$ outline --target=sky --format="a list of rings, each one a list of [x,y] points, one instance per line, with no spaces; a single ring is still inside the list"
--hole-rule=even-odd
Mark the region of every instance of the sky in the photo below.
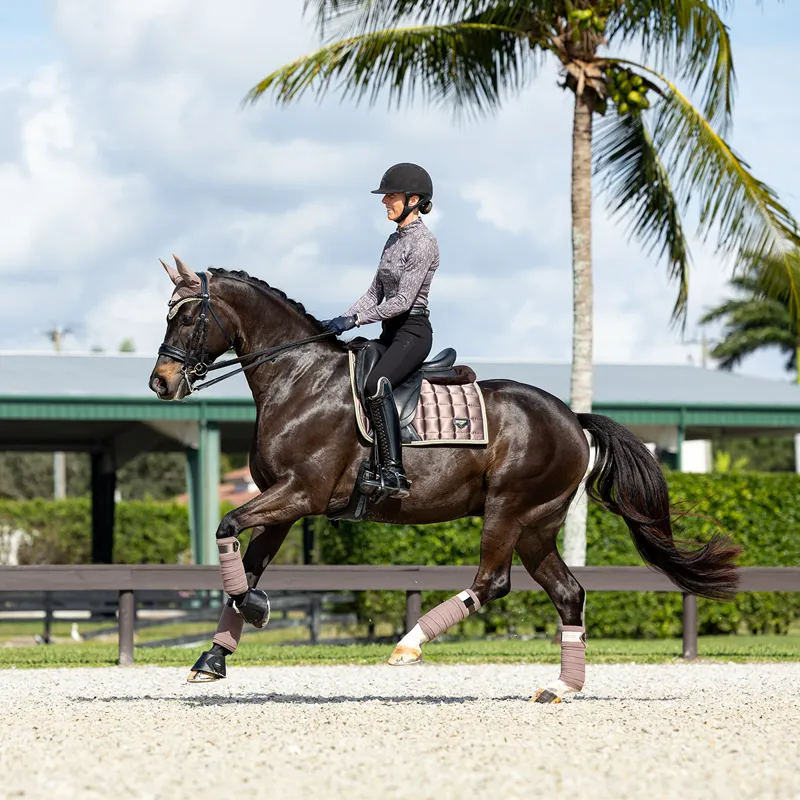
[[[64,350],[115,349],[132,337],[138,353],[155,353],[164,333],[170,284],[157,260],[175,253],[196,270],[214,266],[243,269],[280,288],[323,320],[343,312],[369,285],[391,226],[372,190],[387,166],[400,161],[420,162],[433,175],[435,210],[425,219],[439,240],[441,260],[430,297],[435,349],[453,345],[461,356],[565,363],[570,357],[571,321],[570,218],[570,143],[572,96],[559,89],[553,64],[488,119],[457,121],[448,109],[430,107],[419,100],[401,109],[341,102],[336,94],[279,108],[268,99],[247,108],[240,103],[251,86],[275,68],[315,48],[318,42],[311,19],[303,15],[302,0],[107,0],[0,0],[0,350],[49,350],[48,329],[70,327]],[[700,363],[698,317],[727,294],[730,264],[693,236],[689,323],[684,335],[669,322],[676,289],[667,281],[665,265],[630,242],[626,223],[611,220],[600,196],[594,206],[595,361],[599,363]],[[731,144],[799,218],[800,155],[794,65],[800,4],[749,0],[729,15],[738,83]],[[768,352],[745,361],[742,373],[787,380],[781,358]]]

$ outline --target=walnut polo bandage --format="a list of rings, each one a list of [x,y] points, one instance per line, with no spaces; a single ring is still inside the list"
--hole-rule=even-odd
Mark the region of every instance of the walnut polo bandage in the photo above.
[[[237,649],[238,643],[241,637],[243,628],[244,620],[240,613],[230,606],[226,605],[223,610],[216,632],[213,638],[213,643],[220,645],[233,652]]]
[[[573,689],[578,690],[582,689],[585,681],[585,628],[581,626],[571,626],[563,625],[561,636],[561,667],[560,680]]]
[[[234,536],[217,540],[223,585],[223,590],[232,597],[241,595],[248,591],[248,585],[240,553],[239,541]]]
[[[468,617],[470,613],[477,611],[482,605],[474,592],[468,589],[442,603],[421,617],[418,624],[429,641],[444,632],[457,623]]]

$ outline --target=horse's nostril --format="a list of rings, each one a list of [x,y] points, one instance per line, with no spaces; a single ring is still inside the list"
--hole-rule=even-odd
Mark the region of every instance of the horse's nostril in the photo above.
[[[151,378],[150,387],[157,395],[162,396],[167,392],[167,383],[161,376],[155,375]]]

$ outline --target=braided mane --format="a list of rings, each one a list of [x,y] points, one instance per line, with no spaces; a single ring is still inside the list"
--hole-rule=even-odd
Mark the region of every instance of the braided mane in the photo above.
[[[250,275],[242,270],[231,270],[220,268],[210,268],[209,271],[212,275],[222,277],[231,277],[248,283],[262,291],[274,295],[314,325],[319,332],[323,331],[322,323],[305,309],[303,304],[290,298],[281,290],[272,286],[262,279]],[[336,343],[344,347],[344,343],[332,337],[331,342]]]

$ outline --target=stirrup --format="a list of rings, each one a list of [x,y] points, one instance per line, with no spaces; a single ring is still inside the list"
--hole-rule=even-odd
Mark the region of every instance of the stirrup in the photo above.
[[[411,483],[408,479],[403,470],[393,466],[386,468],[382,468],[382,481],[387,492],[393,497],[403,498],[409,496]],[[390,480],[387,482],[387,476]]]
[[[411,483],[403,473],[396,470],[380,467],[377,475],[363,478],[360,484],[361,489],[371,496],[375,495],[381,499],[388,497],[402,499],[409,496]],[[390,475],[390,481],[385,480]]]

